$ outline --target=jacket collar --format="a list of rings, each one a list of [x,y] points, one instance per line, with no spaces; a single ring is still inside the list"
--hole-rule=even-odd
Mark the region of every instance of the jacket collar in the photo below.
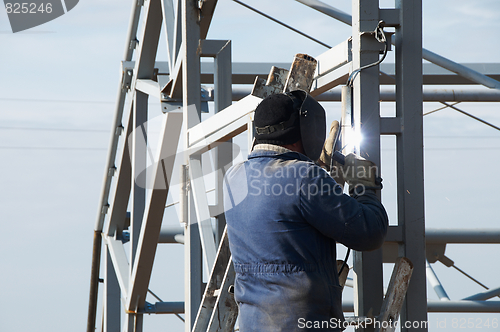
[[[308,157],[298,152],[293,151],[288,149],[281,146],[270,144],[258,144],[253,147],[251,154],[249,154],[248,159],[262,157],[275,157],[279,156],[280,158],[289,159],[296,159],[304,161],[312,161]]]

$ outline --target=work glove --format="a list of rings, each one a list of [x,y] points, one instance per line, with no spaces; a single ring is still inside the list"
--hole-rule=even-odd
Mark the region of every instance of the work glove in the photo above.
[[[342,165],[335,160],[331,163],[332,156],[335,151],[339,150],[338,143],[333,147],[334,142],[339,130],[339,123],[336,119],[331,123],[329,135],[326,140],[323,147],[320,157],[318,161],[319,165],[327,170],[337,183],[344,187],[345,183],[341,168]]]
[[[342,166],[342,170],[343,176],[350,187],[350,193],[358,194],[367,190],[373,190],[382,189],[382,179],[378,175],[378,170],[376,165],[372,162],[361,157],[351,153],[345,157],[345,165]]]

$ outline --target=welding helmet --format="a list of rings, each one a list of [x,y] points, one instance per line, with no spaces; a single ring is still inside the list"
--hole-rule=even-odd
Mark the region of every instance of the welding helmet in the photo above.
[[[263,100],[256,108],[254,118],[256,143],[264,143],[282,145],[292,144],[301,139],[305,154],[312,160],[318,160],[325,140],[326,132],[326,118],[325,111],[321,105],[313,98],[309,94],[302,90],[296,90],[290,92],[271,95]]]

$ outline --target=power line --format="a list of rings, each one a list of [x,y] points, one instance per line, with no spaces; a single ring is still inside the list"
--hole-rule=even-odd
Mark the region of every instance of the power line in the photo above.
[[[25,146],[0,146],[0,149],[7,150],[51,150],[72,151],[106,151],[109,149],[105,148],[97,148],[75,147],[47,147]]]
[[[110,101],[104,101],[72,100],[58,100],[36,99],[14,98],[0,98],[0,101],[24,102],[33,102],[42,103],[46,102],[51,103],[58,103],[89,104],[113,104],[116,102]]]
[[[109,134],[110,130],[98,129],[92,129],[70,128],[53,128],[31,127],[12,127],[0,126],[0,130],[15,130],[36,131],[55,131],[76,132],[104,132]]]

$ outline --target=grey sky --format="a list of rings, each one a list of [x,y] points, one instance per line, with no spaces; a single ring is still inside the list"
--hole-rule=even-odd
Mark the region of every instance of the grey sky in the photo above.
[[[2,329],[9,332],[34,331],[82,331],[86,325],[93,229],[96,216],[118,83],[132,1],[106,0],[81,0],[74,9],[54,21],[25,32],[12,34],[5,11],[0,9],[0,38],[2,45],[0,60],[0,213],[3,235],[0,244],[0,285]],[[427,228],[498,228],[499,196],[500,132],[451,110],[445,110],[424,117],[426,212]],[[424,47],[457,62],[500,62],[500,2],[495,0],[424,0]],[[233,61],[290,62],[296,52],[317,56],[327,49],[270,22],[229,0],[220,0],[208,38],[215,39],[232,39]],[[248,0],[247,3],[333,46],[348,38],[352,32],[349,27],[293,1]],[[500,245],[448,245],[447,254],[460,267],[491,288],[498,287]],[[164,245],[159,248],[151,288],[164,300],[181,301],[183,294],[182,245]],[[483,290],[455,271],[436,263],[434,268],[453,301]],[[393,142],[390,138],[383,138],[384,201],[394,224],[395,208]],[[500,127],[499,103],[463,103],[457,106]],[[500,314],[430,314],[431,331],[450,331],[453,317],[500,318]],[[147,316],[145,320],[145,331],[180,331],[183,325],[173,316]],[[329,4],[350,13],[350,0],[324,0]],[[327,108],[330,121],[340,116],[340,105],[330,103]],[[448,329],[436,329],[437,319],[446,319]],[[440,107],[439,103],[425,103],[425,112]],[[382,112],[389,115],[394,105],[383,103]],[[381,7],[393,7],[393,1],[381,1]],[[438,299],[432,290],[428,290],[429,299]],[[175,225],[175,219],[164,221]],[[165,58],[165,51],[158,55]]]

